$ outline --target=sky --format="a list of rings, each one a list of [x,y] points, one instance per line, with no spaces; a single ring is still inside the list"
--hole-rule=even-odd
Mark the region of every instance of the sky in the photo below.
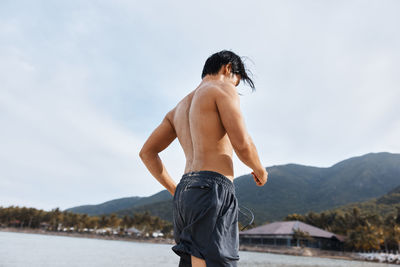
[[[208,56],[225,48],[245,57],[246,67],[252,71],[256,89],[254,93],[240,85],[241,106],[247,129],[256,146],[264,166],[294,163],[322,167],[328,167],[342,160],[372,152],[400,153],[400,35],[398,31],[400,4],[398,0],[354,1],[309,1],[305,0],[247,1],[130,1],[126,0],[92,1],[57,1],[1,0],[0,5],[0,206],[18,205],[48,210],[58,207],[64,209],[79,205],[100,203],[117,198],[150,195],[163,189],[142,164],[138,154],[144,142],[166,113],[201,82],[201,71]],[[179,143],[175,141],[160,155],[173,179],[178,182],[184,171],[185,159]],[[252,171],[235,157],[235,177]]]

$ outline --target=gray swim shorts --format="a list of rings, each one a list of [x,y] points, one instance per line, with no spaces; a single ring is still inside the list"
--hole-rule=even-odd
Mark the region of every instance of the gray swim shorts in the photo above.
[[[234,184],[225,176],[217,172],[209,171],[198,171],[184,174],[181,180],[177,186],[173,201],[174,237],[177,244],[171,249],[181,257],[179,267],[191,266],[191,255],[206,260],[207,267],[232,266],[237,266],[239,243],[238,216],[238,203],[235,194]]]

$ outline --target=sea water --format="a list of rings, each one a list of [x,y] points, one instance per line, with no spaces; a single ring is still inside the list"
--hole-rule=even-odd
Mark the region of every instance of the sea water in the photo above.
[[[0,267],[72,267],[76,266],[89,267],[119,267],[117,266],[163,267],[178,266],[179,258],[171,249],[171,245],[146,243],[142,243],[138,242],[75,237],[8,232],[0,232]],[[239,252],[240,257],[239,266],[247,266],[251,267],[260,266],[283,267],[314,267],[318,266],[331,267],[352,267],[393,266],[397,265],[382,264],[367,262],[341,260],[311,257],[293,256],[265,253],[245,252]]]

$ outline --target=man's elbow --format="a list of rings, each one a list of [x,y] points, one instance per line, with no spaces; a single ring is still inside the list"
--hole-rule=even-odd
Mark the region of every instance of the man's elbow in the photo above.
[[[235,149],[236,154],[240,155],[241,157],[248,158],[251,153],[251,148],[250,144],[246,145],[240,146],[236,148]]]
[[[139,156],[142,160],[143,162],[147,156],[147,154],[146,150],[145,150],[142,148],[139,153]]]
[[[143,160],[143,158],[145,157],[145,153],[142,148],[139,153],[139,157]]]
[[[154,157],[155,154],[158,154],[144,148],[144,147],[140,150],[139,154],[139,158],[140,157],[142,161],[145,161],[152,157]]]
[[[242,140],[242,142],[235,144],[234,147],[235,152],[243,157],[247,157],[251,154],[252,148],[252,142],[250,138],[245,139],[247,140]]]

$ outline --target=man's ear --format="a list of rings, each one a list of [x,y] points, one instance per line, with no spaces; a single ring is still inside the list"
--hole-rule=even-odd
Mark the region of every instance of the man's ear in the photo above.
[[[225,65],[225,74],[231,74],[232,72],[232,63],[229,63]]]

